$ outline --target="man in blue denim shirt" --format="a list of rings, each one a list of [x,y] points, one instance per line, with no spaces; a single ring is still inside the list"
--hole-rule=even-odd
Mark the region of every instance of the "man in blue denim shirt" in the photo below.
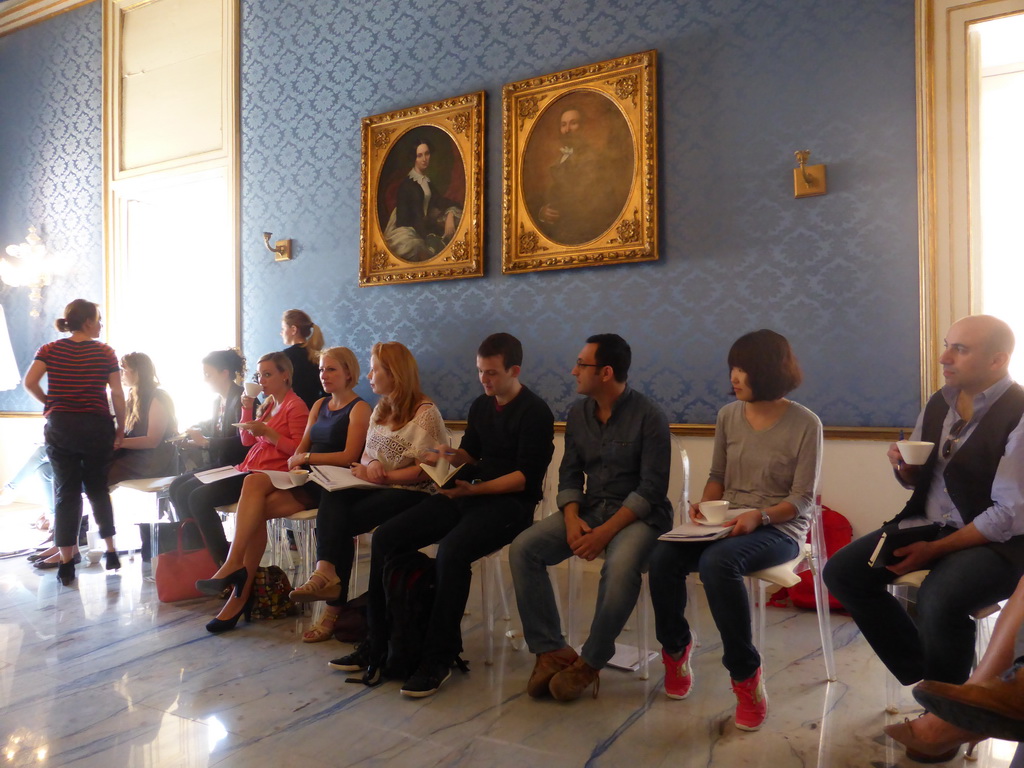
[[[630,346],[616,334],[602,334],[589,337],[572,370],[579,394],[586,396],[572,406],[566,424],[564,456],[560,467],[557,503],[562,513],[551,515],[520,534],[511,546],[510,561],[525,638],[537,660],[526,690],[534,698],[550,694],[559,701],[573,700],[598,679],[599,672],[614,654],[614,644],[637,601],[643,570],[659,535],[671,528],[672,510],[666,495],[670,470],[671,440],[666,417],[648,398],[626,386],[631,356]],[[595,613],[589,637],[579,656],[563,639],[555,600],[546,568],[573,556],[591,561],[603,553],[604,558]]]

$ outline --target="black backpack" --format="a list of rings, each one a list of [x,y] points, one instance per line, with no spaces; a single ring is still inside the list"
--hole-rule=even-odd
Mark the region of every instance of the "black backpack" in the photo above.
[[[387,660],[383,672],[387,678],[406,680],[415,672],[421,660],[424,640],[428,629],[436,588],[436,572],[434,559],[419,551],[397,554],[386,562],[383,575],[389,636]]]

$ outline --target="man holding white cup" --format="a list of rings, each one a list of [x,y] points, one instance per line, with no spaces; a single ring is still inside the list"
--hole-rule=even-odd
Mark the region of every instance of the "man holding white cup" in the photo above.
[[[887,454],[899,483],[915,491],[902,511],[880,529],[849,544],[830,559],[824,571],[826,585],[851,613],[869,643],[891,672],[906,686],[924,678],[959,684],[968,678],[974,653],[975,627],[970,613],[1009,597],[1024,573],[1024,392],[1007,371],[1015,340],[1009,325],[992,316],[968,316],[954,323],[946,334],[944,351],[939,359],[946,385],[932,396],[918,418],[911,441],[933,443],[922,465],[912,451],[893,443]],[[916,623],[885,588],[899,576],[922,569],[931,570],[918,592]],[[890,537],[897,532],[918,540],[895,549],[881,567],[868,565],[883,533]]]

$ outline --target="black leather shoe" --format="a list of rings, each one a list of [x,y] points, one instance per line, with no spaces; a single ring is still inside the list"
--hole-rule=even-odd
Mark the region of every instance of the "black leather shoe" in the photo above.
[[[121,568],[121,564],[118,555],[116,551],[108,551],[104,552],[105,570],[117,570]]]

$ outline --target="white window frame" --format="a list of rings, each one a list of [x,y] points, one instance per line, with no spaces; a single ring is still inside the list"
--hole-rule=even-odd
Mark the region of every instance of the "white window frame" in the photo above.
[[[972,3],[953,0],[917,0],[917,76],[918,114],[921,347],[921,390],[922,402],[942,384],[938,360],[944,331],[957,319],[975,311],[978,286],[978,228],[971,226],[977,219],[977,133],[971,116],[977,113],[977,79],[968,75],[977,70],[970,43],[970,27],[976,23],[1024,12],[1024,0],[976,0]]]

